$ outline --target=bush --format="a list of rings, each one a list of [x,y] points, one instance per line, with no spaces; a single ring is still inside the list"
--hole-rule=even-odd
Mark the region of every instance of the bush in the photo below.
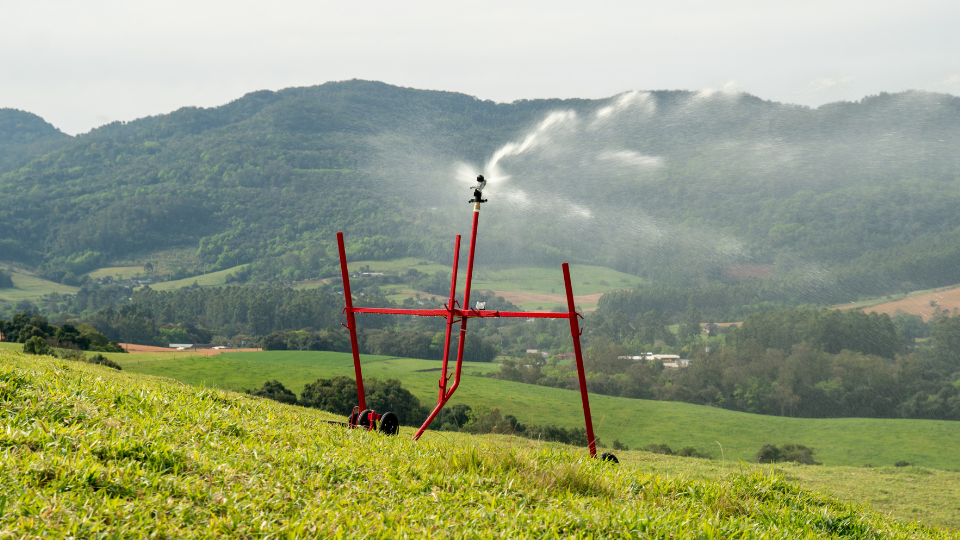
[[[691,446],[684,447],[679,450],[675,451],[669,446],[665,444],[651,444],[644,449],[647,451],[653,453],[683,457],[690,457],[706,459],[712,459],[712,455],[705,453],[701,453]]]
[[[905,461],[906,460],[900,460],[895,463],[894,466],[899,468],[900,467],[904,467],[911,466],[914,464],[913,463]]]
[[[271,399],[282,403],[295,405],[298,401],[296,395],[291,391],[287,389],[277,380],[266,381],[260,389],[256,390],[249,390],[246,392],[250,395]]]
[[[262,338],[261,344],[261,348],[266,351],[273,350],[287,350],[286,337],[283,332],[274,332]]]
[[[616,450],[620,450],[625,451],[629,450],[629,448],[626,444],[622,443],[617,439],[615,439],[612,444],[613,449]]]
[[[44,338],[39,336],[34,335],[24,342],[23,352],[29,354],[41,355],[49,353],[49,348]]]
[[[397,415],[401,425],[418,426],[424,421],[430,411],[422,405],[416,397],[402,386],[399,380],[393,379],[383,381],[373,378],[364,380],[366,404],[368,408],[380,413],[393,412]],[[344,415],[352,414],[354,406],[359,405],[355,381],[347,377],[335,377],[331,379],[320,379],[305,386],[299,404],[306,407],[317,408]]]
[[[758,463],[766,463],[793,462],[810,465],[821,465],[812,458],[814,450],[803,445],[786,444],[781,447],[769,444],[765,444],[757,453],[755,457]]]
[[[103,355],[98,353],[87,359],[87,363],[105,366],[117,370],[122,370],[121,366],[112,360],[103,356]]]

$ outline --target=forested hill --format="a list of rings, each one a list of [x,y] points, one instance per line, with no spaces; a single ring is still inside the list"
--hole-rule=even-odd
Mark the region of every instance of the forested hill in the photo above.
[[[447,261],[452,235],[468,222],[466,182],[500,149],[495,171],[506,181],[491,184],[481,259],[504,264],[552,264],[564,260],[604,264],[675,288],[738,280],[728,269],[741,265],[769,265],[778,279],[817,298],[837,298],[960,281],[960,143],[960,98],[921,92],[876,95],[855,103],[837,103],[814,109],[765,101],[747,94],[669,91],[629,93],[602,100],[536,100],[499,104],[456,93],[415,90],[366,81],[347,81],[306,88],[254,92],[223,106],[209,109],[185,108],[166,115],[107,125],[58,144],[37,159],[0,175],[0,259],[36,266],[47,276],[66,283],[96,266],[173,247],[193,247],[203,263],[218,269],[253,261],[248,274],[255,279],[301,279],[320,276],[335,262],[331,236],[338,230],[347,231],[351,256],[360,259],[412,256]]]
[[[18,168],[31,160],[66,144],[72,138],[34,114],[14,109],[0,108],[0,174]]]

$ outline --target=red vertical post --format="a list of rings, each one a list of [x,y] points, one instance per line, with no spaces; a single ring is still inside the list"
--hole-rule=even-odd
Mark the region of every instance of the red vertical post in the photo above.
[[[440,390],[438,399],[438,403],[442,403],[446,390],[448,360],[454,314],[456,283],[458,273],[459,253],[461,236],[457,234],[455,242],[455,250],[453,262],[451,281],[450,294],[447,307],[446,326],[446,332],[442,357],[442,367],[439,385]]]
[[[563,263],[562,267],[567,299],[569,320],[574,349],[583,408],[590,455],[596,458],[596,444],[593,430],[585,372],[583,363],[580,339],[580,332],[578,320],[579,315],[576,311],[568,263]]]
[[[342,232],[338,232],[337,237],[343,283],[347,322],[346,326],[349,331],[355,370],[357,388],[360,411],[366,410],[365,397],[356,329],[355,314],[353,313],[352,296],[349,281],[349,275]]]

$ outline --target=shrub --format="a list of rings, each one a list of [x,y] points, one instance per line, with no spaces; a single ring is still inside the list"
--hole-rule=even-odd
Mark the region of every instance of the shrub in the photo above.
[[[626,444],[622,443],[617,439],[615,439],[612,444],[613,449],[616,450],[620,450],[625,451],[629,450],[629,448]]]
[[[912,466],[913,464],[904,460],[899,460],[901,461],[897,461],[894,465],[896,467],[903,467]]]
[[[766,463],[793,462],[810,465],[820,465],[821,463],[814,461],[813,456],[814,450],[803,445],[787,444],[780,447],[766,443],[757,453],[755,457],[758,463]]]
[[[366,404],[368,408],[381,413],[391,411],[397,415],[401,425],[416,426],[420,425],[429,413],[412,393],[403,388],[399,380],[393,379],[383,381],[373,378],[364,380]],[[301,406],[316,408],[348,416],[358,403],[357,389],[354,379],[346,377],[335,377],[331,379],[320,379],[305,386],[299,402]]]
[[[85,361],[91,364],[101,365],[107,367],[118,370],[122,370],[121,366],[112,360],[103,356],[103,355],[98,353],[94,355]]]
[[[44,338],[36,335],[28,338],[24,344],[23,352],[29,354],[41,355],[49,353],[49,348]]]
[[[287,389],[277,380],[266,381],[260,389],[256,390],[248,390],[247,393],[251,395],[270,399],[287,404],[297,404],[297,397],[293,392]]]
[[[691,457],[707,459],[712,459],[712,455],[705,453],[701,453],[691,446],[684,447],[677,451],[672,450],[667,444],[652,444],[646,447],[646,451],[653,453],[683,457]]]

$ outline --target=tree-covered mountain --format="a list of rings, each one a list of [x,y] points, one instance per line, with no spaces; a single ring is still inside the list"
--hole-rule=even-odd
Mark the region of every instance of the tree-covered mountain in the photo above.
[[[960,281],[960,122],[960,98],[917,91],[873,96],[856,103],[837,103],[813,109],[770,102],[745,94],[670,91],[634,92],[599,100],[533,100],[499,104],[456,93],[417,90],[368,81],[346,81],[305,88],[254,92],[221,107],[184,109],[131,122],[110,124],[71,139],[40,128],[11,130],[0,121],[0,151],[11,152],[34,133],[48,150],[15,154],[25,162],[0,174],[0,259],[37,267],[47,276],[66,283],[98,265],[188,246],[208,268],[222,269],[253,262],[240,277],[259,280],[312,278],[329,272],[336,260],[332,234],[345,230],[354,260],[413,256],[446,262],[455,232],[467,233],[467,178],[480,171],[492,177],[478,256],[487,264],[555,264],[562,260],[599,263],[646,277],[660,285],[678,288],[707,285],[758,287],[752,301],[820,302]],[[775,276],[759,283],[729,270],[736,265],[769,265]]]
[[[0,174],[16,169],[33,159],[62,146],[68,143],[72,138],[34,114],[16,109],[0,108]]]

